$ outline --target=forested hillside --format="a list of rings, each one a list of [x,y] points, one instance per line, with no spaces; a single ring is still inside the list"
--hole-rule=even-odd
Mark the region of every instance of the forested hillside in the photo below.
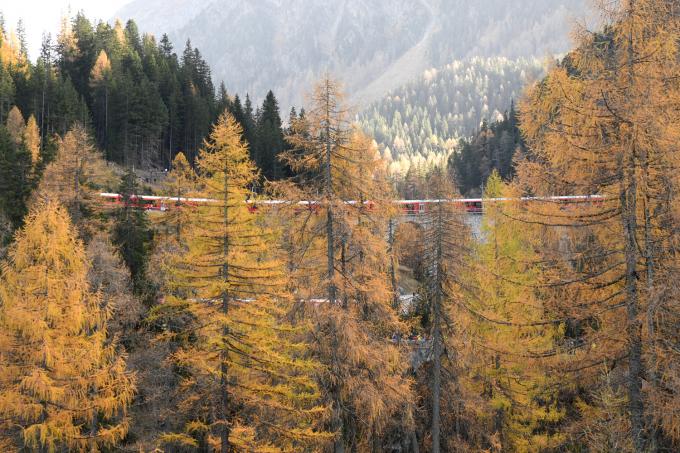
[[[176,49],[165,34],[158,42],[154,36],[140,31],[134,21],[128,21],[124,26],[118,21],[112,26],[104,22],[91,23],[82,13],[72,18],[64,18],[56,40],[45,36],[40,55],[35,63],[28,61],[23,37],[4,29],[0,29],[0,122],[5,122],[10,106],[15,105],[25,117],[34,116],[43,142],[49,144],[54,134],[63,135],[76,120],[91,128],[98,147],[102,149],[106,159],[127,166],[145,169],[166,169],[181,149],[192,163],[218,114],[227,107],[243,125],[255,159],[262,166],[266,177],[281,177],[283,172],[274,156],[283,150],[283,134],[278,102],[271,91],[261,107],[254,106],[247,96],[243,101],[234,93],[228,94],[224,85],[215,89],[211,71],[199,50],[187,41],[182,49]]]
[[[188,39],[201,48],[217,79],[228,81],[235,91],[261,97],[269,88],[280,94],[283,108],[303,104],[305,88],[328,69],[342,79],[353,102],[363,107],[418,77],[428,68],[441,67],[455,60],[466,60],[474,57],[541,58],[565,52],[570,48],[569,32],[571,19],[580,20],[591,17],[584,0],[481,0],[473,2],[466,0],[377,0],[370,3],[359,0],[329,2],[321,0],[210,0],[197,3],[187,0],[160,1],[136,0],[123,8],[115,15],[124,19],[133,18],[144,28],[158,34],[167,32],[174,41],[183,42]]]
[[[512,101],[520,97],[526,85],[538,79],[544,71],[542,62],[534,59],[511,60],[504,58],[474,58],[467,61],[456,61],[440,69],[431,69],[425,72],[420,79],[388,94],[384,99],[369,106],[359,117],[359,122],[366,131],[375,138],[384,157],[389,163],[392,173],[403,176],[411,166],[428,166],[445,164],[448,157],[456,148],[462,138],[470,137],[478,131],[483,121],[492,122],[500,119],[510,108]]]
[[[463,139],[455,152],[450,155],[447,163],[452,177],[456,182],[461,193],[469,195],[481,195],[484,184],[495,170],[504,181],[510,181],[514,177],[517,163],[529,157],[526,145],[520,130],[519,120],[513,103],[500,119],[491,123],[484,120],[479,130],[472,138]]]

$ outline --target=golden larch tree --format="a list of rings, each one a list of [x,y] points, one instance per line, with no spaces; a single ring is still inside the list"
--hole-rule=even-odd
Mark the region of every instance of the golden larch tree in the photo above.
[[[282,191],[293,202],[288,224],[288,247],[292,254],[291,274],[295,276],[296,295],[309,309],[315,324],[315,352],[325,366],[325,373],[320,377],[325,396],[334,409],[329,428],[337,434],[334,451],[380,449],[382,443],[395,441],[394,436],[408,436],[412,421],[410,380],[404,376],[408,362],[388,340],[395,331],[402,329],[393,306],[394,296],[389,276],[386,235],[392,211],[391,196],[385,166],[370,139],[356,129],[350,121],[350,111],[345,107],[339,83],[326,76],[313,90],[305,116],[295,121],[288,139],[292,149],[283,156],[284,160],[302,179],[296,187]]]
[[[94,85],[97,84],[102,83],[109,74],[111,70],[111,65],[110,61],[106,52],[102,49],[99,54],[92,68],[90,76],[90,83]]]
[[[602,32],[581,34],[577,47],[532,90],[521,108],[522,129],[536,157],[518,169],[523,189],[543,196],[554,192],[596,194],[604,197],[594,207],[559,211],[533,202],[531,220],[563,230],[561,245],[572,243],[572,264],[561,266],[560,291],[569,289],[569,297],[581,303],[561,306],[584,332],[577,340],[580,346],[573,356],[583,361],[579,368],[585,372],[596,370],[596,364],[607,364],[627,390],[628,449],[638,452],[659,447],[665,436],[679,442],[677,399],[677,354],[670,351],[667,344],[677,339],[677,329],[669,329],[668,320],[677,320],[678,310],[670,283],[676,280],[676,207],[673,192],[677,184],[678,141],[680,133],[678,62],[679,20],[676,3],[663,0],[626,0],[602,11],[609,22]],[[654,418],[662,422],[663,432],[655,428]]]
[[[4,265],[0,285],[0,415],[3,437],[17,447],[35,451],[98,451],[115,446],[125,437],[129,422],[125,414],[135,392],[135,379],[126,369],[125,357],[107,335],[108,310],[101,308],[99,295],[90,290],[87,279],[89,265],[82,245],[65,209],[54,201],[34,207],[10,251],[8,262]]]
[[[320,448],[330,437],[318,427],[326,411],[312,376],[320,366],[307,353],[308,346],[300,338],[305,323],[293,326],[283,318],[290,307],[290,298],[287,294],[283,263],[270,246],[277,238],[266,226],[262,214],[251,212],[246,202],[249,185],[257,179],[256,168],[250,159],[247,146],[241,141],[242,129],[229,113],[220,116],[199,154],[197,162],[201,189],[197,196],[210,200],[197,207],[185,231],[186,251],[175,265],[173,287],[183,287],[185,308],[199,321],[195,333],[197,340],[178,351],[172,359],[189,373],[183,383],[186,395],[182,406],[193,415],[186,432],[165,438],[163,442],[204,442],[225,453],[235,448],[244,451],[296,451]],[[174,295],[167,303],[179,304]],[[193,435],[189,433],[204,433],[204,437]]]
[[[99,209],[102,202],[97,193],[117,185],[116,178],[108,167],[101,154],[94,146],[85,128],[77,123],[64,137],[60,139],[56,158],[46,168],[34,198],[41,200],[47,199],[59,201],[67,208],[75,224],[80,227],[79,223],[83,217]]]
[[[26,125],[24,118],[21,112],[17,106],[13,106],[10,110],[8,114],[7,121],[7,129],[14,142],[18,145],[22,144],[24,132]]]
[[[177,242],[181,242],[184,235],[184,230],[190,226],[192,217],[194,217],[196,204],[186,199],[197,194],[198,186],[198,182],[196,174],[183,153],[179,152],[173,160],[171,169],[164,182],[163,189],[163,194],[173,198],[166,203],[167,212],[162,218],[162,222],[168,229],[172,231]]]
[[[32,163],[34,168],[37,166],[41,158],[41,138],[39,129],[35,118],[32,114],[30,115],[23,133],[23,141],[25,146],[31,155]]]
[[[19,40],[17,38],[16,33],[12,31],[8,32],[0,27],[0,60],[3,65],[18,67],[23,65],[26,61],[25,55],[22,54]]]
[[[540,242],[541,226],[531,225],[515,220],[523,206],[515,192],[503,182],[495,170],[485,185],[484,213],[481,237],[470,260],[466,296],[463,306],[459,310],[459,325],[467,338],[469,347],[461,350],[466,386],[481,397],[484,404],[475,409],[476,422],[483,426],[492,437],[490,443],[498,445],[502,451],[536,452],[560,446],[565,436],[555,429],[565,416],[565,411],[559,404],[557,386],[561,374],[550,366],[556,364],[556,348],[560,343],[563,326],[542,299],[541,286],[548,279],[540,263],[542,257],[537,251],[544,243]],[[563,390],[567,390],[568,381],[563,381]],[[500,203],[493,199],[506,199]]]

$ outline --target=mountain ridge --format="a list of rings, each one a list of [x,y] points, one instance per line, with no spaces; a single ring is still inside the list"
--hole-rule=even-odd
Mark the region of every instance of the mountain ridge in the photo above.
[[[283,109],[303,103],[303,94],[323,72],[330,71],[342,80],[352,101],[362,107],[378,100],[387,93],[417,78],[427,69],[441,67],[456,59],[502,56],[510,58],[544,57],[565,52],[570,46],[568,19],[582,15],[586,17],[586,0],[520,0],[509,5],[505,0],[480,0],[474,3],[464,0],[377,0],[369,4],[360,0],[330,2],[318,0],[210,0],[196,6],[187,0],[170,0],[170,5],[159,0],[134,0],[115,14],[122,19],[134,18],[142,28],[158,35],[166,31],[173,42],[182,43],[188,39],[201,50],[213,69],[215,82],[224,81],[230,93],[248,93],[258,101],[270,88],[276,93]],[[190,3],[192,8],[181,8]],[[191,13],[178,14],[180,10]]]

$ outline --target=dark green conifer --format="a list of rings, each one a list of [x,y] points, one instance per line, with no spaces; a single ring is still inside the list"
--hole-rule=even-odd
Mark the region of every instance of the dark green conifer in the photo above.
[[[276,180],[287,176],[282,163],[279,159],[279,155],[285,148],[284,134],[283,132],[278,103],[272,91],[269,91],[263,103],[257,126],[257,143],[259,162],[257,162],[263,177],[268,180]]]
[[[128,170],[121,181],[119,192],[123,198],[123,205],[117,210],[113,234],[113,243],[119,247],[122,257],[130,271],[135,291],[139,294],[144,293],[148,290],[146,274],[147,263],[153,239],[153,233],[150,228],[146,213],[140,206],[140,200],[136,199],[139,189],[136,176],[132,170]]]

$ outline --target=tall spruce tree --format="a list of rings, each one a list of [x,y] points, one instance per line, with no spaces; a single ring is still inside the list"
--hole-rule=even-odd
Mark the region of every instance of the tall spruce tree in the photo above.
[[[27,208],[26,204],[33,185],[31,157],[23,142],[23,137],[19,137],[18,143],[4,126],[0,125],[0,212],[2,216],[9,220],[13,228],[19,227],[26,212]]]
[[[147,263],[153,239],[153,232],[150,227],[145,210],[139,208],[138,203],[139,188],[136,175],[131,169],[124,175],[117,193],[121,195],[123,204],[116,213],[112,237],[113,242],[119,249],[124,260],[130,271],[135,291],[141,294],[147,290]]]
[[[258,148],[256,155],[259,159],[257,163],[260,169],[262,177],[268,180],[278,180],[286,176],[285,172],[284,165],[280,158],[280,154],[284,151],[285,145],[284,136],[278,103],[272,91],[269,91],[264,101],[257,120],[257,140],[254,146]]]

